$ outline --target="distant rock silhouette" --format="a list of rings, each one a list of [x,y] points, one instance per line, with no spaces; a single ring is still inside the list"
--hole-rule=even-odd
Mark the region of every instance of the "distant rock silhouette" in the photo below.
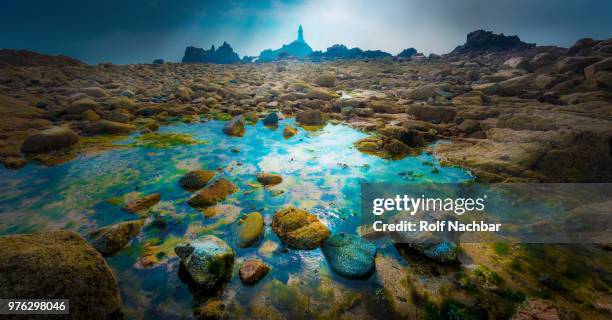
[[[191,47],[191,46],[186,48],[184,56],[182,60],[183,63],[205,63],[228,64],[238,63],[241,61],[239,55],[233,51],[232,47],[225,42],[216,50],[214,44],[209,50],[205,50],[201,48]]]
[[[154,61],[153,59],[153,64],[163,64],[166,62],[162,59],[155,59]]]
[[[416,54],[417,54],[417,50],[414,48],[409,48],[405,49],[397,55],[397,57],[402,58],[409,58]]]
[[[337,44],[330,47],[324,52],[320,51],[316,51],[309,55],[309,59],[313,61],[330,60],[355,59],[376,59],[380,58],[391,57],[392,55],[386,52],[378,50],[373,51],[369,50],[364,51],[359,48],[354,48],[348,49],[345,45]]]
[[[304,39],[302,26],[300,25],[298,29],[298,35],[297,39],[289,44],[284,44],[281,48],[276,50],[268,49],[261,52],[259,56],[258,62],[269,62],[273,61],[278,60],[279,55],[281,59],[286,59],[289,57],[304,58],[313,52],[312,48],[306,43]]]
[[[26,50],[2,49],[0,52],[0,66],[73,66],[80,66],[85,65],[85,63],[70,57],[62,55],[53,56],[34,52]]]
[[[491,31],[479,30],[471,32],[467,35],[467,40],[465,44],[457,47],[450,53],[455,54],[460,54],[478,51],[480,52],[485,51],[497,51],[518,50],[527,49],[535,46],[535,44],[526,43],[522,42],[518,36],[505,36],[503,33],[499,34],[495,34]]]

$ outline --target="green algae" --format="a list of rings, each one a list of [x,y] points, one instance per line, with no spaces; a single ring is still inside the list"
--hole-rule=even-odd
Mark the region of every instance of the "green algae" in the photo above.
[[[130,146],[139,147],[159,149],[166,149],[171,148],[182,145],[188,145],[207,144],[207,141],[203,141],[195,140],[192,136],[187,134],[169,133],[149,133],[138,136]]]

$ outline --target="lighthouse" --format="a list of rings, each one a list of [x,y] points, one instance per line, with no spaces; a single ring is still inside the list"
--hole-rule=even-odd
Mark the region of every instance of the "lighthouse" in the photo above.
[[[304,43],[303,30],[301,25],[299,25],[298,31],[298,35],[297,42],[299,42]]]

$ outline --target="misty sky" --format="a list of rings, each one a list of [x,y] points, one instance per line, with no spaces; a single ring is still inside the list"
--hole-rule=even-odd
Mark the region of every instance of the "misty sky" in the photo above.
[[[65,54],[89,63],[111,62],[120,64],[125,63],[148,62],[160,57],[168,61],[179,61],[187,45],[209,48],[211,44],[219,45],[225,40],[241,55],[257,55],[263,49],[276,48],[295,39],[298,25],[303,24],[306,41],[316,50],[324,50],[331,45],[339,43],[371,50],[378,49],[396,54],[406,47],[413,47],[424,53],[446,53],[465,41],[466,34],[478,28],[517,35],[524,41],[545,45],[571,46],[578,38],[588,37],[603,39],[612,38],[612,0],[511,0],[392,0],[372,1],[368,0],[232,1],[158,0],[52,1],[0,0],[0,48],[27,49],[50,54]]]

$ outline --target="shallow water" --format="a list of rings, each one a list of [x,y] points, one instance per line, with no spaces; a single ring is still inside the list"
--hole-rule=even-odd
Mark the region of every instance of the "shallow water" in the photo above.
[[[193,298],[187,287],[177,276],[178,260],[173,253],[173,246],[183,239],[191,239],[206,233],[217,234],[236,249],[238,261],[246,257],[259,256],[272,267],[272,272],[254,287],[244,287],[235,274],[225,291],[223,300],[234,315],[250,315],[253,301],[271,299],[275,309],[288,316],[303,312],[290,306],[299,298],[286,283],[300,283],[306,295],[320,293],[321,287],[337,287],[372,297],[379,288],[374,276],[367,280],[346,280],[333,274],[319,250],[307,251],[283,250],[279,240],[269,226],[273,214],[276,210],[290,205],[305,209],[317,215],[334,233],[340,231],[355,233],[359,224],[360,182],[459,182],[473,179],[469,172],[459,168],[440,166],[433,156],[425,154],[400,160],[387,160],[361,153],[352,144],[367,135],[342,125],[328,125],[319,131],[311,132],[300,129],[297,135],[289,139],[281,137],[284,123],[294,124],[292,120],[283,120],[275,131],[260,124],[248,126],[244,138],[230,137],[222,133],[223,122],[217,121],[195,124],[176,124],[160,128],[160,133],[184,133],[209,143],[178,146],[166,149],[153,149],[138,147],[112,150],[94,155],[84,155],[70,162],[52,167],[31,164],[20,170],[0,170],[0,235],[58,229],[70,229],[85,234],[95,228],[125,220],[137,219],[137,215],[124,212],[117,203],[139,194],[160,193],[162,201],[153,208],[147,224],[133,243],[108,260],[119,281],[125,311],[128,318],[137,318],[149,315],[163,318],[192,317]],[[216,177],[225,176],[240,189],[219,205],[217,217],[209,218],[186,204],[191,195],[178,185],[179,178],[191,169],[222,169]],[[266,220],[265,241],[256,248],[242,249],[235,248],[231,224],[241,215],[252,211],[261,211]],[[270,189],[253,187],[256,173],[261,171],[281,173],[285,181]],[[158,255],[158,264],[144,268],[138,260],[145,252]],[[139,134],[135,134],[118,144],[129,144]],[[275,190],[285,191],[280,196]]]

